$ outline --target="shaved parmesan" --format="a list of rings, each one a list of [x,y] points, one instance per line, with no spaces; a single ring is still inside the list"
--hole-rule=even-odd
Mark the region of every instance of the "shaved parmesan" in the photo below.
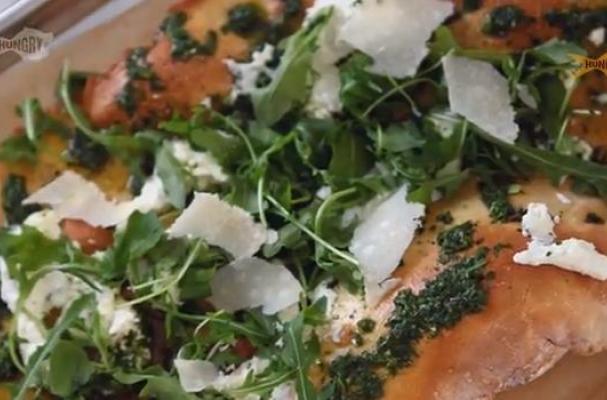
[[[197,360],[175,359],[174,363],[182,389],[188,393],[193,393],[198,392],[210,386],[219,376],[219,371],[212,362],[204,360]]]
[[[258,78],[263,74],[272,79],[276,71],[268,66],[273,59],[275,50],[274,46],[266,43],[263,48],[252,53],[250,62],[241,63],[231,59],[223,61],[227,66],[234,77],[234,84],[231,96],[235,98],[240,95],[252,93],[257,87]]]
[[[258,258],[245,258],[236,261],[218,270],[211,282],[212,295],[210,301],[217,307],[230,312],[250,308],[262,307],[262,313],[269,315],[274,314],[297,303],[302,292],[301,284],[284,265],[274,264]]]
[[[599,253],[593,244],[584,240],[573,238],[565,240],[560,243],[555,243],[554,222],[545,204],[530,203],[527,212],[523,217],[522,224],[524,235],[530,237],[531,241],[526,250],[516,253],[513,258],[516,263],[535,266],[550,264],[557,267],[589,276],[602,281],[607,280],[607,255]]]
[[[222,200],[216,194],[196,193],[192,202],[176,220],[169,230],[169,236],[178,238],[190,236],[204,239],[208,243],[223,248],[237,259],[249,257],[256,253],[267,240],[267,230],[263,225],[256,223],[251,215],[241,208],[233,206]]]
[[[130,204],[121,204],[108,200],[103,192],[93,183],[88,181],[81,176],[71,171],[65,171],[62,175],[25,199],[22,204],[42,204],[49,205],[60,219],[80,219],[94,226],[106,227],[116,225],[127,219],[131,212]]]
[[[508,84],[507,80],[489,63],[456,56],[451,54],[443,58],[443,66],[447,85],[451,110],[461,115],[494,137],[508,143],[514,143],[518,135],[519,129],[515,121],[515,113],[511,103]]]
[[[248,377],[256,375],[264,371],[269,365],[269,361],[254,356],[251,360],[246,361],[230,374],[224,374],[211,362],[204,360],[188,360],[178,358],[174,360],[174,365],[178,375],[180,383],[184,391],[190,393],[198,392],[204,389],[214,389],[218,391],[224,391],[237,388],[243,385]]]
[[[352,14],[341,28],[339,38],[354,48],[363,52],[370,56],[374,62],[371,68],[372,72],[397,78],[402,78],[414,75],[421,62],[428,53],[426,43],[435,29],[447,18],[453,13],[453,5],[450,1],[434,0],[366,0],[356,4],[352,10]]]
[[[378,284],[389,278],[391,274],[398,266],[405,251],[409,247],[425,213],[425,208],[423,204],[406,202],[407,187],[405,186],[382,202],[369,213],[355,230],[350,246],[350,250],[359,262],[361,270],[366,282]]]
[[[143,187],[141,195],[131,201],[119,202],[107,199],[105,195],[98,186],[72,171],[68,170],[24,200],[22,204],[43,204],[51,207],[50,214],[45,215],[45,220],[41,221],[39,216],[30,221],[30,225],[33,224],[44,233],[51,235],[56,235],[55,228],[50,226],[51,219],[59,221],[66,219],[79,219],[93,226],[107,227],[118,225],[126,221],[131,214],[137,210],[144,212],[164,207],[167,203],[162,184],[157,176],[150,178]],[[44,226],[40,225],[44,222]]]
[[[292,382],[288,382],[280,385],[273,389],[272,394],[271,392],[270,400],[298,400],[298,398],[294,383]]]
[[[332,8],[331,15],[318,39],[317,48],[312,61],[312,67],[316,75],[316,80],[312,89],[311,96],[307,108],[315,117],[325,117],[342,109],[342,103],[339,95],[341,86],[339,71],[335,64],[342,58],[352,51],[352,47],[339,38],[339,30],[351,14],[352,1],[344,0],[321,0],[315,2],[314,6],[308,10],[307,21],[311,21],[322,11],[329,7]]]

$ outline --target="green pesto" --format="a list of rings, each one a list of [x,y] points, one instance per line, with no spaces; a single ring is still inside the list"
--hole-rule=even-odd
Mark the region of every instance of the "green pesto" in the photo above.
[[[193,38],[184,26],[188,16],[182,12],[177,12],[169,15],[163,22],[160,28],[172,43],[171,56],[175,59],[183,60],[198,55],[213,55],[217,48],[218,34],[214,31],[208,31],[204,42],[200,42]]]
[[[410,290],[405,290],[398,294],[394,302],[396,308],[387,324],[389,332],[380,339],[375,352],[366,352],[359,355],[347,354],[336,359],[329,368],[329,374],[332,379],[333,391],[333,400],[371,400],[379,398],[383,395],[383,381],[401,369],[412,364],[417,356],[416,346],[425,337],[436,337],[444,330],[452,328],[467,315],[480,312],[487,303],[487,291],[485,283],[487,276],[485,272],[487,249],[483,248],[474,255],[445,269],[417,295]]]
[[[155,75],[150,65],[147,60],[148,49],[143,47],[138,47],[131,50],[128,55],[126,59],[126,68],[129,79],[142,80],[148,80],[153,79]]]
[[[376,326],[376,321],[370,318],[365,318],[357,322],[357,327],[360,332],[366,334],[373,332]]]
[[[561,29],[564,37],[568,40],[581,41],[593,30],[602,27],[607,27],[607,7],[593,9],[579,9],[575,8],[570,10],[551,10],[544,15],[545,20],[552,26]]]
[[[98,170],[102,168],[109,159],[109,153],[105,147],[91,139],[79,130],[76,130],[76,132],[70,139],[68,143],[68,147],[65,153],[65,157],[69,163],[78,165],[91,170]]]
[[[474,224],[470,221],[453,227],[440,233],[438,236],[437,240],[440,250],[441,257],[446,258],[461,251],[468,249],[473,245],[474,237]]]
[[[38,205],[23,205],[22,201],[28,197],[26,186],[25,177],[14,174],[9,174],[4,183],[2,191],[2,206],[6,221],[9,224],[20,224],[32,213],[41,209]]]
[[[505,5],[494,8],[488,15],[482,29],[485,34],[493,36],[503,36],[512,30],[518,27],[529,19],[525,14],[521,8],[513,5]]]
[[[483,202],[489,210],[489,214],[493,222],[500,222],[500,223],[516,221],[520,218],[520,211],[515,208],[510,202],[508,196],[508,192],[506,188],[508,185],[506,182],[498,183],[487,181],[480,183],[479,188]]]
[[[454,221],[454,219],[450,211],[447,211],[440,214],[436,216],[437,221],[442,223],[446,225],[449,225],[453,223]]]
[[[126,112],[130,117],[134,114],[137,108],[138,102],[138,93],[136,88],[132,81],[128,81],[116,96],[115,100],[122,110]]]
[[[266,19],[264,10],[256,3],[246,3],[242,4],[239,4],[231,8],[228,12],[228,20],[221,30],[230,31],[242,36],[247,36],[260,31],[260,29],[264,27]]]

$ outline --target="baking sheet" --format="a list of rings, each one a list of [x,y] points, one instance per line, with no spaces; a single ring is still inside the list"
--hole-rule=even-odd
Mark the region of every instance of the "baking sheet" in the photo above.
[[[83,34],[77,33],[75,38],[66,37],[52,48],[49,57],[39,62],[21,62],[0,75],[0,136],[8,134],[19,122],[14,112],[14,106],[26,97],[38,97],[45,105],[54,103],[54,86],[64,60],[68,60],[73,69],[95,71],[103,71],[115,61],[127,48],[150,43],[152,37],[172,0],[146,0],[125,13]],[[533,383],[498,396],[496,400],[603,400],[607,398],[607,352],[590,357],[568,355],[554,368]]]

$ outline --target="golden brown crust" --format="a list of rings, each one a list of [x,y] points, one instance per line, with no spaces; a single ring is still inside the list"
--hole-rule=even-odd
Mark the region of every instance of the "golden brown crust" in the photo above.
[[[452,329],[437,337],[423,342],[419,348],[419,357],[414,363],[386,382],[384,400],[459,400],[492,398],[498,393],[515,386],[522,385],[542,375],[567,353],[590,354],[607,349],[607,283],[602,282],[551,266],[533,267],[517,265],[512,260],[513,254],[527,245],[518,223],[492,224],[474,186],[471,182],[454,199],[436,204],[427,216],[430,226],[438,213],[450,210],[458,222],[471,220],[477,223],[476,238],[479,245],[491,248],[497,244],[508,246],[496,256],[490,256],[487,268],[496,275],[490,284],[488,305],[483,312],[467,317]],[[607,216],[607,206],[597,199],[586,199],[564,191],[574,202],[570,205],[561,204],[556,197],[557,190],[544,181],[537,178],[524,186],[524,193],[514,198],[521,205],[526,205],[530,200],[548,203],[552,211],[561,214],[561,222],[557,227],[557,236],[561,239],[575,237],[593,242],[601,252],[607,253],[607,238],[604,234],[604,226],[583,223],[583,219],[589,210]],[[419,290],[423,284],[437,274],[437,250],[434,240],[436,233],[428,230],[407,250],[404,265],[395,275],[403,279],[403,287]],[[391,312],[393,294],[385,299],[375,312],[374,317],[385,323]]]

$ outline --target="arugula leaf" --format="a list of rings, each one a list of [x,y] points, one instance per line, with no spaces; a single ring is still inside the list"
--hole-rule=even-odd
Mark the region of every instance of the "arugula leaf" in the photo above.
[[[231,134],[225,132],[221,130],[203,126],[194,128],[190,132],[190,140],[194,145],[210,152],[221,165],[229,167],[238,163],[246,157],[246,148],[241,139]]]
[[[116,248],[116,258],[118,262],[124,263],[128,263],[128,260],[141,257],[147,252],[155,247],[164,234],[164,228],[156,214],[151,212],[144,214],[136,210],[129,218],[126,227],[122,233],[118,236]]]
[[[154,398],[158,400],[195,400],[199,398],[193,394],[186,393],[181,386],[178,380],[169,376],[155,376],[147,379],[147,383],[140,393],[141,396]]]
[[[39,205],[34,204],[24,205],[23,202],[27,197],[28,195],[26,187],[25,178],[21,176],[13,174],[9,174],[5,179],[2,189],[2,208],[6,222],[9,224],[20,224],[31,214],[42,209]]]
[[[0,230],[0,252],[5,258],[10,268],[20,264],[20,271],[34,271],[48,264],[66,261],[69,257],[70,251],[69,244],[62,240],[52,240],[48,238],[35,228],[23,225],[22,232],[18,235],[12,233],[7,229]],[[16,271],[12,276],[17,276]]]
[[[333,139],[331,144],[332,152],[331,160],[328,169],[328,173],[339,178],[354,178],[359,177],[368,172],[373,165],[373,158],[366,148],[366,144],[362,136],[357,134],[351,130],[341,129]]]
[[[252,93],[252,100],[257,120],[266,126],[270,126],[276,123],[289,111],[295,106],[305,103],[310,91],[312,75],[311,63],[316,47],[317,40],[330,17],[330,11],[321,14],[305,28],[300,30],[290,37],[286,39],[284,55],[273,79],[269,85]]]
[[[166,195],[173,206],[178,209],[183,209],[185,206],[186,198],[190,190],[187,181],[187,175],[180,163],[173,155],[166,142],[158,151],[156,157],[156,165],[157,173],[162,181]]]
[[[69,341],[59,341],[51,353],[49,360],[50,363],[49,368],[48,382],[51,393],[58,396],[67,397],[74,393],[78,387],[87,383],[91,376],[93,371],[93,367],[85,351],[78,345]]]
[[[514,155],[518,156],[521,160],[530,164],[539,169],[549,176],[556,180],[564,176],[571,176],[582,180],[590,184],[598,191],[601,196],[607,196],[607,166],[588,161],[582,159],[548,150],[533,147],[523,144],[510,144],[492,137],[477,129],[476,133],[486,140]]]
[[[308,372],[310,367],[318,355],[318,349],[311,343],[304,343],[303,333],[304,325],[304,317],[302,313],[299,316],[287,324],[285,328],[285,332],[283,337],[284,347],[282,354],[282,358],[286,365],[292,367],[296,372],[296,387],[299,400],[313,400],[317,399],[317,393],[308,376]]]
[[[42,363],[55,348],[59,342],[62,335],[75,321],[79,319],[83,311],[94,305],[95,296],[91,294],[83,296],[71,303],[69,307],[63,312],[53,327],[48,333],[45,344],[42,346],[30,357],[26,366],[27,371],[18,388],[15,400],[21,400],[25,398],[28,388],[35,378]]]
[[[0,145],[0,160],[10,162],[16,162],[23,161],[31,163],[35,162],[37,158],[37,151],[36,149],[25,135],[16,135],[10,137],[2,142]]]
[[[574,62],[571,57],[571,54],[587,55],[586,51],[575,43],[564,41],[560,39],[554,38],[534,48],[529,53],[541,61],[557,65],[566,64],[571,64]]]

